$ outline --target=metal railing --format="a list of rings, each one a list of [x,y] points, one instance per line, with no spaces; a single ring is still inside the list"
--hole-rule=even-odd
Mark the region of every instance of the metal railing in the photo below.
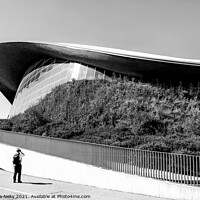
[[[76,141],[58,139],[31,135],[4,131],[0,131],[0,142],[24,148],[47,154],[65,158],[68,159],[115,171],[120,172],[147,177],[169,181],[197,186],[199,186],[200,176],[200,156],[159,152],[117,147]]]

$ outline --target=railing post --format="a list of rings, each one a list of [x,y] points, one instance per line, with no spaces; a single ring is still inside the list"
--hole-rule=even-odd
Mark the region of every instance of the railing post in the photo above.
[[[166,158],[166,162],[165,160],[166,164],[166,170],[165,168],[166,174],[166,179],[168,182],[169,175],[169,173],[168,170],[169,172],[168,168],[169,164],[168,163],[168,154],[165,154]]]
[[[178,159],[178,182],[179,184],[181,182],[180,173],[181,175],[180,170],[180,155],[177,155]]]
[[[180,171],[181,177],[181,184],[183,181],[183,159],[182,161],[183,157],[184,156],[180,155],[180,167],[181,171],[180,169],[181,173]]]
[[[174,175],[175,182],[177,182],[177,165],[176,158],[176,154],[174,154],[174,173],[175,177]]]
[[[171,175],[171,165],[172,161],[171,158],[171,154],[167,155],[169,156],[169,181],[171,181],[172,180]]]
[[[155,173],[155,163],[154,152],[152,152],[152,160],[153,164],[152,169],[152,178],[156,178]]]
[[[141,150],[139,150],[139,168],[140,174],[138,175],[142,176],[142,161]]]
[[[136,172],[137,167],[137,163],[136,156],[137,150],[133,150],[134,154],[134,158],[133,156],[134,160],[134,174],[138,174]]]
[[[186,177],[187,181],[187,184],[189,184],[189,173],[188,166],[189,168],[188,159],[188,155],[186,155],[186,163],[187,175],[187,179]]]
[[[156,180],[158,178],[157,173],[157,168],[158,170],[157,163],[158,163],[157,160],[157,152],[154,152],[154,156],[155,168],[156,175],[155,176]]]
[[[165,170],[166,172],[165,167],[165,155],[163,151],[162,156],[162,161],[161,159],[162,164],[161,175],[162,180],[165,180]]]
[[[192,185],[192,156],[188,156],[190,157],[189,161],[190,159],[190,185]]]
[[[150,152],[146,151],[146,155],[147,159],[146,158],[147,163],[146,176],[149,177],[149,153]]]
[[[157,153],[158,157],[158,179],[160,179],[160,170],[161,172],[160,167],[160,152]]]
[[[113,166],[113,147],[111,145],[110,150],[110,169],[112,170],[113,169],[112,164]]]
[[[198,163],[199,159],[198,158],[200,157],[196,156],[196,179],[197,177],[196,183],[197,187],[199,184],[198,183],[198,179],[199,173],[198,175],[199,171],[198,173],[199,169],[198,171],[198,165],[199,161]]]
[[[153,176],[152,175],[153,171],[153,167],[152,156],[152,152],[149,152],[150,156],[150,175],[151,179]]]
[[[134,150],[132,149],[130,149],[131,157],[131,163],[130,161],[131,167],[130,165],[131,169],[131,174],[134,174],[134,164],[135,166],[134,159]]]
[[[193,157],[192,161],[193,159],[192,163],[193,169],[193,185],[195,185],[195,164],[194,159],[195,161],[195,156],[191,156]]]
[[[186,182],[186,155],[183,155],[183,159],[184,171],[184,185]]]

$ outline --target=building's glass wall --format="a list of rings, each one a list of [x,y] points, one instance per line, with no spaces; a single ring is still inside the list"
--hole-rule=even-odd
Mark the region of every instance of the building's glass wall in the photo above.
[[[22,81],[19,87],[15,97],[14,102],[11,109],[9,117],[11,117],[15,115],[23,112],[29,107],[34,104],[38,102],[39,99],[43,97],[53,89],[54,87],[62,84],[72,80],[73,79],[79,80],[86,79],[90,80],[91,79],[105,79],[105,71],[101,69],[92,68],[78,63],[69,62],[67,63],[55,63],[40,67],[34,70],[25,76]]]

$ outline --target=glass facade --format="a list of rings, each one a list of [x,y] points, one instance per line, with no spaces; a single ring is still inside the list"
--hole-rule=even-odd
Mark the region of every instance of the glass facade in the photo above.
[[[53,89],[54,87],[62,84],[72,80],[73,79],[79,80],[86,79],[90,80],[95,79],[101,79],[108,78],[105,74],[105,70],[93,68],[79,63],[71,62],[64,63],[53,63],[41,66],[36,66],[36,63],[34,66],[35,69],[26,75],[25,75],[20,84],[15,97],[9,116],[10,117],[23,112],[29,107],[37,103],[39,99],[43,97]]]

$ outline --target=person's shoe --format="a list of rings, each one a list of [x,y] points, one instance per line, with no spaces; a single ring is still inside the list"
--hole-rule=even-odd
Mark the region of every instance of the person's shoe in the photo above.
[[[18,181],[18,183],[22,183],[22,181]]]
[[[16,183],[16,181],[13,181],[13,183]]]

